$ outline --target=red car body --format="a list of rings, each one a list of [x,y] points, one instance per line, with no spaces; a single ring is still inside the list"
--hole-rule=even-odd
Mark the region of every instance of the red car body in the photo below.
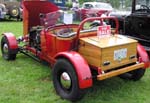
[[[79,25],[75,24],[55,24],[59,16],[58,8],[54,5],[47,1],[37,1],[23,1],[23,15],[24,19],[23,20],[24,33],[22,38],[17,38],[11,33],[4,33],[1,41],[1,45],[2,55],[4,59],[9,60],[15,60],[17,52],[22,53],[38,61],[45,61],[52,65],[52,73],[54,86],[57,93],[63,98],[67,99],[71,101],[76,101],[82,98],[84,93],[84,89],[91,87],[93,84],[93,78],[100,80],[106,79],[115,76],[132,71],[131,74],[134,77],[130,78],[134,80],[139,80],[143,76],[148,65],[146,65],[149,60],[148,56],[146,52],[141,45],[133,46],[136,47],[129,52],[134,51],[135,55],[131,55],[127,60],[130,64],[129,64],[124,60],[126,63],[122,65],[121,63],[122,59],[118,58],[115,62],[119,65],[116,69],[111,67],[109,61],[103,62],[103,66],[110,66],[109,70],[104,70],[99,67],[90,64],[88,60],[83,55],[79,50],[82,45],[82,47],[87,46],[80,43],[80,39],[89,38],[93,36],[98,40],[97,33],[96,29],[84,30],[83,26],[86,22],[91,21],[98,20],[102,22],[105,19],[110,19],[114,20],[116,24],[116,27],[113,34],[118,33],[118,20],[113,17],[99,17],[89,18],[82,21]],[[96,71],[97,73],[96,75],[92,75],[92,71]],[[116,50],[120,50],[121,46],[119,44],[119,49],[116,45]],[[97,57],[99,65],[100,60],[101,62],[100,57]],[[92,50],[91,49],[85,48],[87,52]],[[114,55],[114,51],[112,51],[111,55]],[[139,55],[139,57],[136,56],[137,52]],[[94,53],[94,49],[90,54]],[[93,45],[88,47],[95,47]],[[136,44],[135,40],[132,41]],[[91,42],[94,44],[96,41]],[[110,36],[114,38],[116,36]],[[22,42],[24,44],[18,44]],[[83,33],[85,35],[80,35]],[[117,39],[114,40],[117,41]],[[114,61],[114,59],[111,60]]]

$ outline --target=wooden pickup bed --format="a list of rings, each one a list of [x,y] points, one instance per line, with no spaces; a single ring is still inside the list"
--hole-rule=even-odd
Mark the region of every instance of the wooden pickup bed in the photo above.
[[[80,38],[80,40],[79,53],[87,60],[90,65],[94,66],[99,67],[103,70],[107,70],[122,66],[128,64],[133,63],[137,61],[136,52],[137,54],[136,46],[137,48],[137,41],[126,37],[121,35],[114,35],[116,36],[103,37],[101,38],[96,36],[92,37]]]

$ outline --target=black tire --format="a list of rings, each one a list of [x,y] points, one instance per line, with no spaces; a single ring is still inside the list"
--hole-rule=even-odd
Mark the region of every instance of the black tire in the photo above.
[[[59,95],[63,98],[74,102],[74,101],[78,101],[79,100],[84,96],[85,92],[85,90],[79,88],[78,80],[77,75],[72,64],[67,60],[65,59],[58,59],[56,62],[52,71],[53,81],[54,87],[58,95]],[[72,83],[69,85],[71,86],[65,87],[63,84],[61,80],[62,80],[62,76],[65,72],[67,76],[69,76],[68,82],[67,80],[67,78],[65,82],[67,82]],[[63,81],[65,80],[64,78]]]
[[[1,42],[1,47],[2,57],[6,60],[15,60],[16,58],[16,52],[15,54],[16,50],[15,51],[11,50],[10,49],[8,41],[6,37],[4,36],[3,35]]]
[[[10,8],[9,13],[10,17],[11,17],[15,18],[20,19],[20,11],[19,7],[13,6],[15,7]]]
[[[125,73],[119,76],[120,78],[130,80],[137,81],[141,79],[145,73],[145,69],[141,68],[127,73]]]

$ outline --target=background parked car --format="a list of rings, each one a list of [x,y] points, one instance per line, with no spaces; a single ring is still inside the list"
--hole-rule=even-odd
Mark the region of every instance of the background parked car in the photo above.
[[[6,13],[6,14],[2,16],[6,16],[4,17],[8,16],[10,20],[10,18],[16,18],[18,21],[19,19],[22,20],[22,9],[20,5],[20,4],[21,3],[16,0],[0,0],[0,4],[3,5],[4,5],[3,10],[4,12],[4,8]],[[1,6],[0,8],[2,8]]]
[[[150,31],[149,26],[150,28],[150,0],[132,0],[132,7],[130,7],[130,13],[126,13],[126,15],[122,15],[121,13],[116,13],[118,12],[109,15],[114,16],[116,16],[119,20],[119,28],[122,32],[123,30],[123,34],[126,35],[127,35],[137,40],[143,45],[147,52],[148,52],[150,58],[150,34],[149,36]]]
[[[78,16],[80,16],[81,20],[85,19],[85,18],[89,17],[102,16],[100,15],[104,14],[108,15],[110,11],[111,12],[113,10],[112,6],[108,3],[98,2],[87,2],[83,3],[82,7],[78,9]]]

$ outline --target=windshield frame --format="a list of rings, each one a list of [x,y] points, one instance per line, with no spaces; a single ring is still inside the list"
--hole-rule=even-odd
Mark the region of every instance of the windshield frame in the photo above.
[[[136,0],[135,6],[135,10],[137,10],[141,9],[141,5],[144,5],[150,8],[150,0]]]

